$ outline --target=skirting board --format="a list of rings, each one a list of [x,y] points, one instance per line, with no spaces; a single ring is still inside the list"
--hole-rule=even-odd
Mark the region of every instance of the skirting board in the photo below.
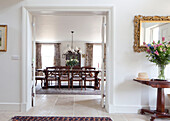
[[[126,105],[122,106],[123,105],[119,106],[109,105],[110,106],[106,106],[107,111],[110,113],[139,113],[140,109],[145,108],[146,109],[150,109],[148,108],[152,109],[156,109],[156,107],[154,106],[148,107],[150,106],[130,106]],[[166,106],[166,109],[170,109],[170,106]]]
[[[26,105],[25,104],[15,103],[0,103],[0,111],[14,111],[18,112],[22,111],[26,111]]]

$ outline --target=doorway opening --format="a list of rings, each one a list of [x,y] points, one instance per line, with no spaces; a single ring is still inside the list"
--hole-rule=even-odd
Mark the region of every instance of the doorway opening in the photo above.
[[[109,15],[110,9],[110,8],[107,10],[97,12],[98,15],[98,13],[102,14],[100,13],[105,13],[105,15],[107,19],[107,21],[111,22],[110,21]],[[35,12],[36,11],[31,11],[31,15],[33,15],[34,17],[35,14],[40,14],[41,13],[42,15],[42,10],[38,10],[38,13],[37,12],[37,11]],[[35,47],[35,43],[36,43],[35,41],[36,33],[33,33],[34,37],[33,35],[33,39],[34,41],[32,45],[29,46]],[[108,32],[107,35],[108,37],[106,37],[108,40],[107,39],[108,43],[106,43],[106,47],[109,42],[109,38],[108,34],[109,35],[110,32]],[[93,11],[90,10],[88,14],[92,14],[93,12],[93,16],[94,15]],[[104,50],[104,40],[102,37],[103,41],[102,47]],[[77,10],[79,13],[80,15],[80,11],[81,12],[85,10],[81,10],[77,9]],[[33,55],[35,55],[35,50],[35,48],[31,49],[34,50],[32,53],[34,53]],[[108,64],[110,63],[109,61],[110,59],[107,60],[106,58],[107,63],[106,61],[107,65]],[[110,71],[109,67],[106,72],[106,73],[109,72],[110,72]],[[28,12],[24,7],[23,13],[24,11],[26,12]],[[102,75],[101,80],[104,80],[104,76],[103,77]],[[104,62],[105,60],[102,59],[102,63],[105,63]],[[111,77],[107,76],[109,77],[107,83],[109,83],[109,78]],[[108,26],[107,30],[111,29],[109,27]],[[25,46],[29,47],[28,46],[25,42]],[[34,30],[36,29],[33,27],[33,31],[35,32]],[[98,69],[100,67],[98,63],[97,67],[98,65]],[[28,50],[24,50],[26,51],[30,51],[29,48]],[[34,61],[32,62],[35,62],[35,58],[33,58]],[[107,96],[106,94],[106,97],[110,95],[109,94],[109,92]],[[104,97],[103,93],[101,97]],[[31,38],[27,38],[27,42],[28,40],[29,39]],[[30,12],[29,14],[27,13],[29,17]],[[104,55],[104,52],[101,54]],[[33,64],[34,66],[33,67],[35,68],[35,65]],[[36,24],[34,23],[35,25],[33,26],[36,26]],[[27,95],[23,95],[23,97],[25,96]],[[28,26],[27,24],[26,29]],[[23,73],[26,72],[25,70]],[[31,75],[35,76],[34,74]],[[111,97],[108,97],[108,98],[109,99]],[[28,64],[26,63],[25,63],[26,65]],[[104,66],[104,64],[103,64],[103,68]],[[35,89],[35,87],[32,88]],[[35,92],[34,89],[33,92]],[[64,11],[67,12],[69,11]],[[95,13],[96,15],[96,10]],[[28,68],[30,69],[29,66]],[[26,56],[28,56],[27,54]],[[102,71],[104,71],[103,69]],[[107,89],[106,91],[108,91]],[[34,78],[33,79],[34,81]],[[34,82],[33,83],[34,85]],[[106,102],[107,104],[107,101]]]

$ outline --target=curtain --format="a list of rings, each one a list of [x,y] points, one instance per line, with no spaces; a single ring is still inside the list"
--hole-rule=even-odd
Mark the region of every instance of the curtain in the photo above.
[[[86,53],[85,66],[93,66],[93,44],[91,43],[86,43]]]
[[[41,69],[42,68],[42,64],[41,51],[41,45],[43,44],[37,43],[36,44],[36,69]]]
[[[60,66],[61,65],[60,54],[60,44],[62,43],[55,43],[54,46],[54,65],[56,66]]]
[[[104,44],[104,69],[106,69],[106,44]]]
[[[42,64],[41,51],[42,44],[38,43],[36,43],[36,69],[41,69],[42,68]],[[44,74],[41,72],[36,72],[36,76],[41,76]]]

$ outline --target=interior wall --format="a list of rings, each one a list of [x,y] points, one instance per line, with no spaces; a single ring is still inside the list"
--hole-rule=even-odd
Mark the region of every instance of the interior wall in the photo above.
[[[125,113],[137,113],[137,109],[141,108],[141,106],[150,106],[154,107],[156,102],[156,90],[150,87],[144,86],[132,81],[133,78],[137,77],[137,72],[147,72],[151,78],[153,77],[157,77],[157,70],[156,66],[148,61],[145,56],[145,53],[136,53],[133,51],[134,33],[134,26],[133,22],[134,16],[140,14],[145,16],[149,15],[153,16],[154,15],[164,16],[169,15],[170,9],[169,5],[170,1],[168,0],[161,1],[159,0],[127,0],[129,1],[121,0],[93,0],[95,1],[89,0],[80,1],[78,0],[64,0],[60,1],[52,0],[6,0],[1,0],[0,9],[0,24],[8,24],[8,29],[7,52],[0,52],[0,73],[1,77],[0,94],[0,110],[19,110],[19,105],[21,101],[21,80],[21,62],[20,58],[21,56],[21,44],[23,40],[21,40],[21,7],[24,6],[54,6],[73,5],[104,5],[112,5],[115,7],[114,20],[115,20],[114,27],[114,48],[113,53],[115,54],[114,59],[114,78],[113,83],[109,84],[110,93],[116,95],[110,97],[110,112]],[[12,55],[17,55],[20,59],[14,59]],[[169,77],[168,73],[165,75]],[[108,55],[111,57],[114,55]],[[134,96],[136,98],[130,98]]]

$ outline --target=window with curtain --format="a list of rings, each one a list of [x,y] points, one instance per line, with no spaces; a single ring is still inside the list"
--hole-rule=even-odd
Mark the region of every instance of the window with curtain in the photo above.
[[[45,69],[47,67],[54,66],[54,44],[42,44],[41,51],[42,64],[42,68]]]

